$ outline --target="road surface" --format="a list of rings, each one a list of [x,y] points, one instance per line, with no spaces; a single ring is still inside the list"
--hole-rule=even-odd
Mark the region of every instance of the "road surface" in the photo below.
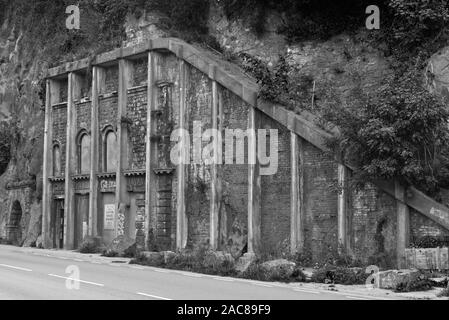
[[[0,245],[0,299],[17,299],[24,300],[29,299],[48,300],[57,299],[80,300],[144,299],[159,300],[290,300],[368,300],[372,297],[358,293],[338,292],[317,289],[308,285],[272,283],[198,274],[194,273],[148,267],[114,262],[113,258],[99,262],[88,258],[82,259],[79,255],[71,257],[63,256],[54,251],[48,254],[49,250],[29,250],[22,248]],[[79,269],[79,277],[77,281],[72,280]]]

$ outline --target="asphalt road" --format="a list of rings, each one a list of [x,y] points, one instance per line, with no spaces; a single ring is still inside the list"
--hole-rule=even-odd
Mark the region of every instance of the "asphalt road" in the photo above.
[[[68,258],[64,256],[58,256],[57,250],[54,254],[39,253],[37,249],[33,252],[14,247],[0,245],[0,299],[17,299],[24,300],[28,299],[49,300],[57,299],[80,300],[147,299],[168,300],[285,300],[370,300],[369,296],[315,289],[306,285],[300,287],[278,283],[269,283],[240,279],[213,276],[120,263],[114,263],[113,259],[102,262],[79,258]],[[76,274],[79,269],[79,281],[72,279]]]

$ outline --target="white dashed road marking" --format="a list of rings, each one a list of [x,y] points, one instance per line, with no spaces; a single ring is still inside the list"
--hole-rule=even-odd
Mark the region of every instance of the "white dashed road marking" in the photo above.
[[[370,300],[367,298],[357,297],[353,296],[346,296],[346,298],[358,300]]]
[[[61,276],[52,274],[48,274],[48,276],[64,279],[78,282],[83,283],[90,284],[92,285],[104,287],[104,284],[101,284],[93,282],[81,280],[75,279],[68,277]]]
[[[147,294],[145,293],[137,292],[138,295],[140,295],[153,298],[161,300],[173,300],[171,299],[159,296]]]
[[[322,292],[317,291],[302,289],[294,289],[294,291],[299,292],[308,293],[319,294]]]
[[[221,281],[232,282],[234,282],[234,279],[227,278],[213,277],[213,279]]]
[[[32,270],[27,268],[18,267],[4,264],[0,264],[0,266],[13,269],[19,270],[21,271],[32,272]]]

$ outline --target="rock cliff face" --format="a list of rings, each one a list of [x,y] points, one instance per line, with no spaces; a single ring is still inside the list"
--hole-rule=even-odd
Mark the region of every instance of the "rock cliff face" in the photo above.
[[[0,120],[14,123],[14,138],[12,142],[12,157],[6,172],[0,176],[0,238],[6,238],[8,232],[18,232],[18,243],[31,246],[39,237],[41,225],[42,164],[44,119],[43,100],[44,96],[43,77],[51,62],[39,47],[24,36],[24,30],[28,27],[9,17],[14,17],[9,10],[0,26]],[[282,18],[274,12],[267,15],[265,23],[267,31],[261,36],[255,35],[243,20],[230,21],[216,4],[211,4],[209,16],[209,33],[226,53],[221,55],[245,53],[266,62],[269,67],[276,66],[280,56],[286,56],[291,72],[295,72],[302,89],[311,94],[304,97],[304,104],[312,103],[312,94],[322,94],[324,99],[328,97],[325,92],[332,91],[334,97],[343,103],[377,86],[390,71],[388,61],[379,49],[369,45],[360,40],[366,38],[366,29],[352,36],[342,34],[327,41],[312,41],[289,45],[281,34],[276,33]],[[148,39],[170,35],[164,30],[161,16],[156,12],[147,12],[138,18],[130,15],[126,20],[125,27],[126,38],[123,45],[134,44]],[[440,84],[436,86],[438,92],[442,92],[441,83],[447,80],[448,68],[443,65],[449,55],[447,50],[434,57],[433,68],[439,70],[437,79]],[[14,219],[21,219],[21,230],[11,230],[10,225]],[[72,60],[72,53],[62,55],[61,60]],[[310,80],[303,82],[304,77]]]

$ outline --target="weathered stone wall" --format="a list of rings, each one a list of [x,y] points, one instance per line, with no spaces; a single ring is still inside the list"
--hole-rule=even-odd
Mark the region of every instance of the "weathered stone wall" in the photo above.
[[[134,69],[132,84],[134,86],[141,86],[146,84],[147,83],[148,73],[148,59],[149,58],[145,57],[134,61],[133,65]]]
[[[91,104],[90,100],[85,102],[77,103],[75,104],[76,112],[76,124],[77,132],[78,134],[79,130],[84,129],[88,131],[90,131],[91,127]]]
[[[362,261],[378,265],[383,263],[394,267],[396,258],[396,202],[392,197],[377,189],[374,185],[368,184],[363,190],[351,190],[349,214],[350,214],[348,227],[350,231],[350,247],[354,255]]]
[[[247,215],[248,209],[248,166],[245,164],[236,164],[234,159],[234,164],[221,166],[220,173],[222,180],[222,198],[219,207],[219,219],[220,241],[219,245],[220,249],[227,249],[236,255],[242,251],[247,244],[247,226],[248,219]],[[246,130],[248,123],[249,110],[250,106],[242,102],[240,98],[223,87],[218,86],[223,108],[223,113],[222,117],[223,125],[223,129],[239,129]],[[224,164],[225,158],[225,146],[222,149],[222,159]],[[247,151],[248,143],[245,138],[244,147]],[[223,142],[226,134],[222,132]],[[247,163],[247,155],[245,155],[245,163]]]
[[[449,240],[449,232],[433,221],[415,210],[411,208],[410,213],[410,234],[412,242],[419,242],[422,238],[427,237],[432,237],[438,239],[444,239]]]
[[[147,118],[147,86],[142,86],[128,92],[127,115],[131,122],[129,127],[128,138],[128,147],[130,150],[130,169],[145,169],[145,163],[146,142]]]
[[[118,85],[119,73],[118,66],[112,66],[105,69],[105,85],[104,92],[108,93],[113,92],[118,90]]]
[[[261,177],[261,224],[262,246],[263,250],[268,254],[278,256],[289,253],[290,239],[290,220],[291,214],[290,210],[291,186],[291,160],[290,131],[267,116],[258,112],[261,118],[261,124],[260,128],[278,130],[278,165],[277,172],[273,175],[265,175]],[[269,136],[267,136],[267,145],[269,140]],[[267,146],[267,153],[270,149]]]
[[[100,97],[99,102],[99,111],[98,109],[99,115],[99,129],[102,130],[107,126],[111,126],[115,129],[117,124],[118,119],[117,118],[118,98],[117,94],[112,94],[114,95],[109,95],[104,97]]]
[[[321,254],[329,251],[328,247],[336,248],[337,244],[337,201],[338,195],[334,188],[337,180],[337,165],[330,155],[324,153],[306,141],[303,141],[304,153],[303,165],[304,167],[304,191],[305,223],[305,249],[311,251],[314,260],[319,259]]]
[[[186,210],[188,222],[188,245],[190,246],[208,242],[209,238],[210,187],[210,166],[205,166],[202,160],[199,164],[192,163],[186,167],[187,176],[186,181],[186,200]],[[195,139],[193,135],[193,129],[194,121],[200,121],[202,128],[201,133],[205,130],[211,127],[211,83],[207,75],[192,67],[188,66],[187,79],[187,94],[186,113],[187,119],[186,124],[192,141]],[[194,159],[193,149],[191,144],[191,159]],[[201,142],[201,149],[207,143]]]
[[[52,121],[53,137],[53,141],[58,143],[60,148],[61,169],[62,173],[65,169],[66,157],[66,138],[67,116],[67,104],[63,104],[65,105],[60,105],[53,107]]]

